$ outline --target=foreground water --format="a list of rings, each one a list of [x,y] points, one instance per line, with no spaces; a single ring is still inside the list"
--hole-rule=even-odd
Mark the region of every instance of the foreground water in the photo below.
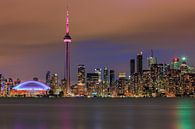
[[[0,99],[0,129],[195,129],[195,99],[102,99],[72,98],[67,98],[65,99]]]

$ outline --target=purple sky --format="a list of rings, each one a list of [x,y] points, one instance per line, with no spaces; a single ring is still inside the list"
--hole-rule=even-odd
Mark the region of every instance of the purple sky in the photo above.
[[[70,0],[70,26],[73,42],[71,46],[72,54],[72,74],[73,80],[75,80],[77,64],[85,64],[88,72],[92,72],[94,68],[106,66],[117,71],[128,72],[129,58],[135,58],[137,52],[141,50],[144,52],[145,62],[148,55],[150,55],[150,49],[154,49],[155,55],[159,58],[159,62],[169,62],[173,56],[188,56],[190,64],[195,64],[195,53],[194,49],[195,39],[195,0],[189,0],[122,0],[84,0],[76,1]],[[7,77],[19,77],[23,80],[29,80],[35,76],[44,79],[46,71],[58,72],[62,77],[63,73],[64,51],[63,37],[65,30],[65,22],[66,0],[53,1],[49,0],[35,0],[31,1],[21,0],[1,0],[0,11],[0,60],[0,73],[2,73]]]

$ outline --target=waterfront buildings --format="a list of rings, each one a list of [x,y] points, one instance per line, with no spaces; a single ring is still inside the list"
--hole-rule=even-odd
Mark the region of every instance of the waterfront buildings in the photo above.
[[[83,64],[79,64],[77,67],[77,82],[69,87],[69,95],[67,91],[67,79],[60,79],[58,73],[47,72],[45,77],[45,81],[39,82],[40,79],[36,77],[33,78],[33,81],[28,81],[22,84],[20,79],[15,80],[11,78],[7,78],[0,74],[0,96],[6,97],[21,96],[63,96],[67,97],[76,96],[101,97],[164,97],[190,96],[195,96],[195,73],[193,70],[194,68],[188,64],[186,57],[177,58],[173,58],[169,63],[157,63],[156,59],[148,58],[153,61],[148,62],[149,69],[143,69],[143,53],[138,53],[136,61],[133,59],[130,60],[130,75],[128,78],[127,73],[123,72],[119,72],[117,77],[114,75],[117,74],[114,69],[108,69],[110,67],[96,68],[94,72],[87,73],[87,67]],[[137,73],[135,70],[135,66],[137,66]]]

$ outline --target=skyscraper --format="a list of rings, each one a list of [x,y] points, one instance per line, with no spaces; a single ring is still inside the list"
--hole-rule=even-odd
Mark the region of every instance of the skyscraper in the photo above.
[[[80,65],[82,64],[78,65],[78,70],[77,79],[78,77],[77,84],[80,85],[84,85],[85,83],[85,65]]]
[[[54,93],[55,92],[58,86],[58,74],[56,73],[57,74],[52,74],[51,77],[51,89]]]
[[[122,72],[120,72],[118,77],[120,78],[118,80],[117,93],[119,96],[124,95],[128,85],[127,84],[126,73]]]
[[[1,73],[0,75],[0,94],[3,86],[2,85],[3,77]]]
[[[95,97],[98,93],[99,83],[99,74],[97,73],[87,73],[87,91],[88,95],[93,95],[91,96],[95,95]]]
[[[115,82],[115,71],[114,70],[110,70],[110,87],[113,87]]]
[[[130,62],[130,75],[133,75],[135,72],[135,59],[131,59]]]
[[[158,58],[154,57],[153,52],[153,50],[151,50],[151,55],[152,56],[148,57],[147,62],[148,60],[148,69],[151,69],[151,67],[153,64],[157,64],[157,59]]]
[[[137,54],[137,72],[138,74],[142,74],[143,70],[143,53],[141,52]]]
[[[77,79],[78,77],[77,83],[78,91],[78,95],[84,95],[85,93],[85,66],[80,64],[79,66],[78,64],[78,68]]]
[[[71,37],[69,33],[69,12],[67,8],[66,21],[66,33],[64,37],[65,49],[66,47],[65,54],[65,58],[66,56],[65,63],[64,74],[64,78],[66,78],[67,82],[66,86],[67,92],[67,94],[70,94],[70,43],[72,42]]]
[[[109,84],[109,74],[108,69],[109,68],[105,67],[103,73],[103,83],[104,87],[108,88]]]
[[[98,75],[98,79],[99,77],[98,81],[99,85],[102,81],[102,79],[101,75],[102,77],[102,72],[100,71],[103,71],[99,68],[96,68],[95,71],[95,73],[99,74]]]
[[[51,80],[51,72],[49,70],[46,74],[46,83],[49,87],[50,86]]]

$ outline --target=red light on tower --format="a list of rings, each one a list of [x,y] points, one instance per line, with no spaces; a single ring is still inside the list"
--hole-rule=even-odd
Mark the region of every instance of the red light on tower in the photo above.
[[[179,62],[180,59],[178,57],[174,57],[176,58],[172,58],[174,59],[172,60],[174,63]]]

